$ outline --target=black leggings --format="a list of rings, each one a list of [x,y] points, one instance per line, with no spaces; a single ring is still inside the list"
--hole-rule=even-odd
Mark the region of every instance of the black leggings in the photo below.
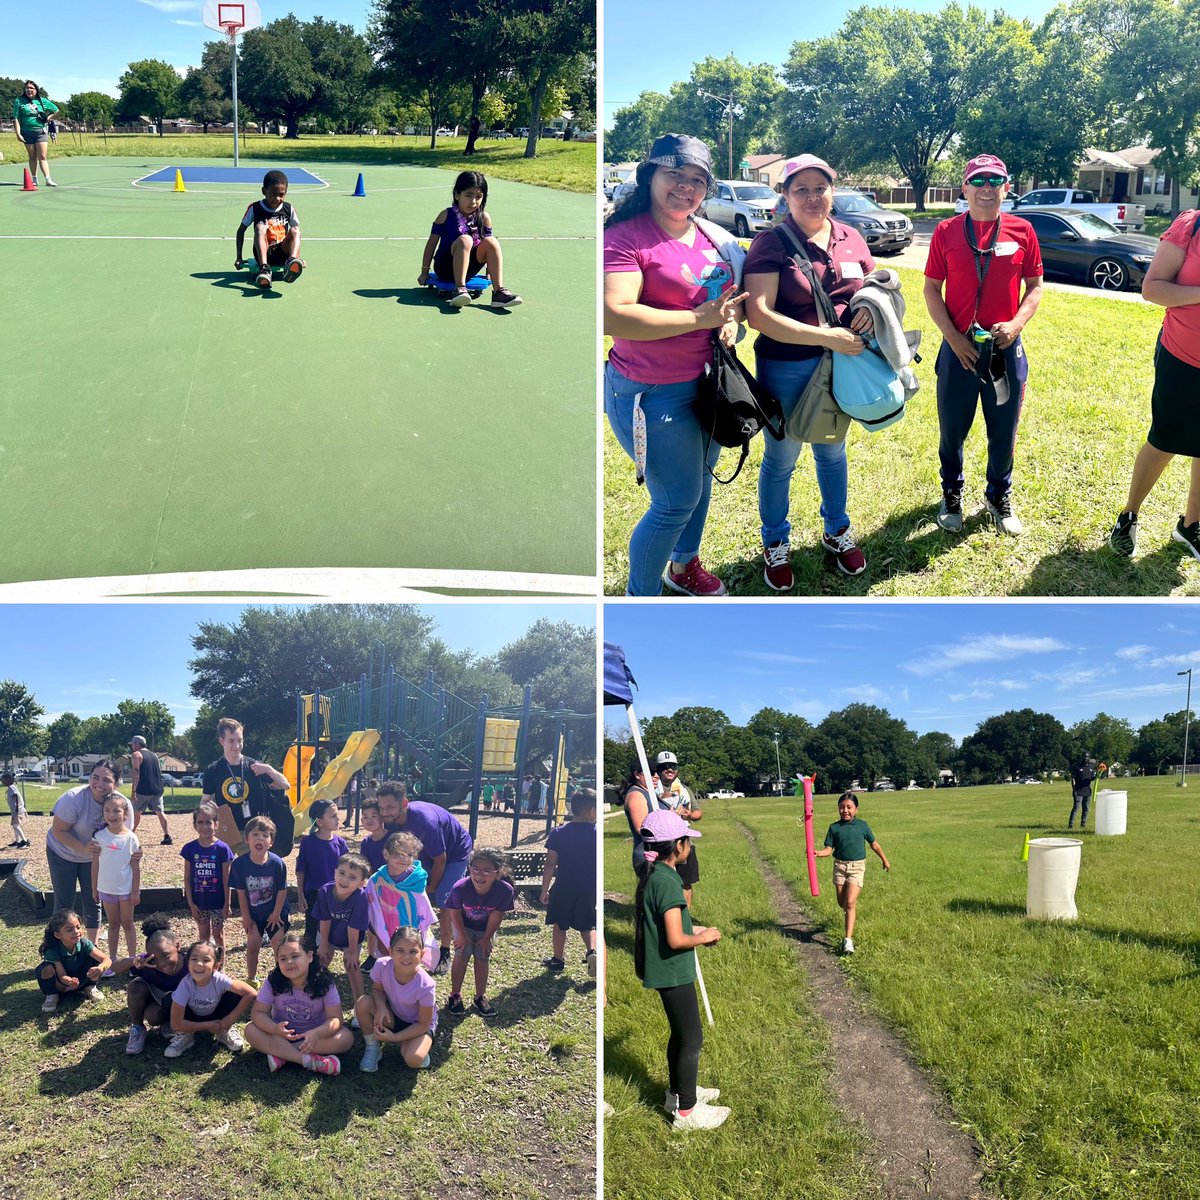
[[[671,1031],[667,1051],[670,1090],[678,1096],[680,1111],[687,1111],[695,1106],[699,1058],[703,1042],[703,1034],[695,983],[691,982],[674,987],[658,989]]]

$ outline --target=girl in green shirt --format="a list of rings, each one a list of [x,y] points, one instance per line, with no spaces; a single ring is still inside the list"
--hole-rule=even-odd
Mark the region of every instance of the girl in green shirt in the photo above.
[[[676,1129],[708,1129],[720,1126],[729,1115],[729,1108],[710,1104],[719,1097],[719,1089],[697,1087],[698,1063],[704,1038],[696,993],[695,947],[719,942],[721,935],[717,928],[692,926],[681,879],[675,868],[691,854],[691,839],[702,835],[671,810],[659,809],[649,812],[640,825],[645,861],[638,868],[639,881],[635,901],[635,969],[645,988],[658,990],[671,1031],[667,1049],[669,1083],[664,1105]]]
[[[48,161],[48,146],[49,138],[46,128],[47,120],[58,112],[57,106],[40,96],[40,89],[35,81],[27,80],[21,95],[14,99],[12,113],[16,138],[26,146],[30,173],[35,183],[39,165],[47,187],[57,187],[49,174]]]
[[[843,953],[852,955],[855,949],[853,939],[856,917],[856,902],[865,877],[866,849],[868,845],[880,857],[884,871],[890,871],[890,863],[867,823],[857,818],[858,799],[854,792],[848,790],[838,800],[839,821],[830,825],[822,849],[815,852],[815,857],[834,856],[834,881],[838,902],[845,914],[845,936],[842,947]]]

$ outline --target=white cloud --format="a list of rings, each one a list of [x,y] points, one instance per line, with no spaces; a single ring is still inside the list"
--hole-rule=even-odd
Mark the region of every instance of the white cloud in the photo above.
[[[171,23],[181,26],[203,28],[204,26],[202,22],[184,19],[174,19],[169,23]]]
[[[198,12],[202,6],[195,0],[138,0],[141,3],[166,14],[192,12]]]
[[[1052,653],[1066,650],[1070,647],[1056,638],[1001,634],[984,640],[965,638],[956,646],[934,649],[925,657],[900,664],[903,668],[923,677],[951,671],[962,666],[985,662],[1010,660],[1024,655]]]
[[[845,697],[854,702],[870,704],[877,704],[887,700],[887,693],[870,684],[862,684],[852,687],[834,689],[832,694]]]
[[[1155,658],[1148,664],[1152,667],[1167,667],[1186,668],[1200,665],[1200,651],[1193,651],[1185,654],[1169,655]]]
[[[816,665],[820,660],[814,658],[776,652],[760,651],[739,651],[739,657],[769,664],[786,665]]]
[[[1115,653],[1118,658],[1133,662],[1145,659],[1153,652],[1152,647],[1139,644],[1120,648]]]

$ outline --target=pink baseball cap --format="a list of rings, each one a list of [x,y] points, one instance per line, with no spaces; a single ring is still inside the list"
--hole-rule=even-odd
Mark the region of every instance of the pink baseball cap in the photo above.
[[[836,182],[837,174],[826,161],[813,154],[802,154],[786,162],[783,173],[784,184],[797,172],[806,169],[816,169],[825,174],[832,184]]]
[[[965,168],[963,177],[964,183],[972,176],[982,172],[1002,175],[1007,179],[1009,174],[1005,164],[998,156],[987,154],[975,156],[970,160]]]
[[[645,840],[653,842],[668,842],[682,837],[699,838],[701,834],[690,827],[689,823],[669,809],[657,809],[648,813],[641,826],[641,835]]]

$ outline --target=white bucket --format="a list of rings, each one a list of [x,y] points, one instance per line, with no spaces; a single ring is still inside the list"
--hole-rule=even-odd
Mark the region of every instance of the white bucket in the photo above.
[[[1029,842],[1027,885],[1027,916],[1035,919],[1075,920],[1078,916],[1074,898],[1081,862],[1081,841],[1067,838],[1036,838]]]
[[[1127,831],[1127,792],[1122,790],[1106,790],[1099,791],[1097,796],[1094,828],[1097,836],[1125,835]]]

